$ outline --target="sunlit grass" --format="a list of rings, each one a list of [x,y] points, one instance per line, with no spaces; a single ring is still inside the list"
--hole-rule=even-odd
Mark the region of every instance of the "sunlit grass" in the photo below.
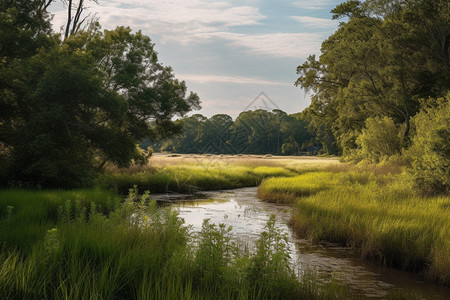
[[[307,172],[309,173],[289,178],[275,178],[263,181],[258,190],[258,197],[263,200],[270,202],[287,203],[291,203],[295,201],[296,197],[301,196],[308,196],[329,188],[331,186],[337,181],[332,179],[336,174],[329,172]]]
[[[232,156],[189,156],[185,155],[176,157],[162,156],[156,156],[152,158],[147,166],[135,166],[128,169],[119,169],[111,168],[101,176],[98,183],[102,188],[114,190],[122,194],[127,193],[129,188],[136,184],[143,190],[149,190],[153,193],[176,192],[193,192],[199,190],[216,190],[255,186],[259,185],[264,178],[273,177],[288,177],[317,168],[325,168],[338,162],[334,159],[303,159],[299,158],[290,160],[285,158],[263,158]]]
[[[23,229],[24,225],[38,228],[43,232],[28,238],[28,245],[16,242],[25,235],[21,230],[15,231],[18,240],[1,237],[0,258],[0,299],[254,299],[335,298],[334,287],[329,291],[324,287],[319,288],[312,273],[306,273],[299,281],[289,266],[282,233],[274,226],[274,218],[270,219],[255,251],[240,249],[232,242],[225,227],[212,225],[205,221],[202,232],[195,241],[188,229],[173,211],[159,208],[145,196],[141,199],[133,192],[118,207],[116,200],[121,198],[107,192],[91,191],[64,192],[58,191],[28,192],[20,191],[2,191],[0,195],[0,206],[2,213],[0,220],[1,232],[10,230],[18,225]],[[109,207],[107,211],[102,211],[101,207]],[[112,199],[114,205],[108,206]],[[12,205],[14,209],[6,209]]]
[[[450,283],[450,257],[443,253],[450,253],[450,198],[445,196],[428,198],[415,195],[401,175],[376,175],[371,172],[352,171],[341,173],[331,173],[327,172],[307,173],[296,177],[267,179],[261,184],[258,194],[267,201],[280,201],[286,199],[295,205],[296,211],[292,218],[292,226],[299,235],[317,241],[325,240],[339,243],[359,249],[363,257],[379,261],[384,264],[415,271],[426,270],[428,275],[437,280],[446,283]]]

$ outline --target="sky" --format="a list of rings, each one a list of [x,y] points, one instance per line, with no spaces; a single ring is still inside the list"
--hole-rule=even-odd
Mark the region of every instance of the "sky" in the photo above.
[[[310,104],[310,96],[294,84],[297,78],[296,67],[304,62],[308,56],[313,54],[320,55],[320,44],[337,29],[339,22],[331,20],[331,10],[342,0],[280,0],[276,1],[264,0],[251,0],[247,1],[227,0],[212,1],[202,0],[99,0],[97,4],[89,1],[87,11],[99,18],[99,22],[104,29],[113,29],[118,26],[128,26],[134,31],[140,30],[151,38],[159,55],[159,59],[162,64],[172,67],[176,78],[186,81],[189,90],[199,94],[203,109],[194,112],[210,117],[215,114],[224,113],[236,118],[241,111],[260,108],[272,109],[277,108],[289,113],[300,112]],[[54,5],[51,9],[54,14],[53,23],[55,30],[59,32],[65,23],[66,13],[61,5]]]

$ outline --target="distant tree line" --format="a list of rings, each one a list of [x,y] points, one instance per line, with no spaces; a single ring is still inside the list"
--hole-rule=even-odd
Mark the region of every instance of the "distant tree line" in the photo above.
[[[242,112],[234,121],[228,114],[218,114],[208,118],[200,114],[184,118],[178,121],[183,127],[182,134],[155,143],[147,142],[144,146],[150,146],[156,151],[183,153],[240,154],[244,153],[253,154],[298,155],[307,154],[311,155],[316,154],[320,151],[320,147],[308,130],[309,121],[300,113],[290,115],[278,109],[271,111],[260,109]]]

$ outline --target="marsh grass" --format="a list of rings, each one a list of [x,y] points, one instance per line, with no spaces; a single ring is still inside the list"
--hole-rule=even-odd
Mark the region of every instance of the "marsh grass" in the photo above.
[[[289,178],[273,178],[269,180],[263,181],[258,190],[258,197],[263,200],[268,202],[285,203],[294,203],[297,197],[304,197],[309,196],[330,188],[337,181],[333,179],[335,174],[328,172],[307,172],[309,173]],[[308,181],[304,179],[308,177]]]
[[[43,191],[39,192],[24,190],[0,190],[0,242],[5,247],[17,247],[26,252],[30,251],[36,240],[41,240],[45,235],[47,230],[57,223],[59,215],[64,211],[67,217],[73,219],[76,215],[75,210],[82,211],[83,207],[86,211],[94,205],[96,211],[107,215],[118,207],[121,199],[117,195],[107,191],[95,190],[51,191]]]
[[[131,173],[126,170],[119,170],[113,169],[105,173],[99,178],[98,185],[105,189],[111,189],[116,191],[121,194],[126,194],[129,188],[136,184],[143,189],[149,190],[153,193],[177,192],[188,193],[194,192],[200,190],[215,190],[245,187],[256,186],[265,178],[282,176],[287,177],[296,175],[296,172],[281,166],[269,165],[251,165],[244,163],[238,164],[234,164],[224,160],[197,160],[195,164],[193,159],[181,159],[177,157],[174,158],[170,157],[178,163],[170,165],[162,164],[160,161],[155,167],[147,168],[141,168],[139,173]]]
[[[428,277],[446,284],[450,284],[450,221],[449,196],[423,197],[416,195],[401,175],[394,175],[389,170],[377,173],[358,170],[359,171],[333,172],[312,172],[289,178],[274,178],[265,180],[260,187],[258,193],[263,200],[280,202],[283,198],[295,205],[296,211],[292,217],[291,224],[298,235],[317,241],[325,240],[340,243],[360,251],[362,257],[371,259],[386,265],[414,271],[424,271]]]
[[[168,209],[158,208],[147,192],[140,197],[134,187],[125,200],[109,192],[97,191],[78,191],[74,192],[50,191],[33,192],[15,191],[4,191],[0,193],[2,216],[0,223],[2,230],[0,254],[0,299],[262,299],[335,298],[334,289],[330,294],[325,287],[317,285],[313,273],[307,272],[299,281],[288,263],[285,238],[275,226],[274,216],[268,221],[265,232],[261,234],[256,251],[244,251],[235,245],[229,237],[229,230],[222,225],[216,226],[205,220],[202,231],[197,237],[193,236],[176,213]],[[20,229],[13,231],[17,238],[3,234],[18,225]],[[27,227],[35,227],[36,234],[30,235],[23,230]]]

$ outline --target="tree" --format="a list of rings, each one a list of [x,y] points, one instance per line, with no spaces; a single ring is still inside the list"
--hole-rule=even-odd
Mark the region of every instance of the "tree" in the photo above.
[[[200,114],[194,114],[193,116],[185,118],[181,120],[183,127],[182,135],[174,138],[172,142],[173,146],[173,151],[180,153],[200,153],[204,150],[205,144],[204,138],[205,132],[205,125],[207,121],[206,117]]]
[[[86,8],[85,4],[86,0],[80,0],[76,1],[70,0],[61,0],[66,5],[67,9],[67,16],[65,32],[64,37],[66,39],[71,35],[77,33],[86,22],[88,15],[82,18],[83,13]],[[98,3],[98,0],[89,0],[93,2]],[[48,0],[50,4],[54,0]]]
[[[348,22],[342,22],[338,30],[322,44],[322,53],[318,60],[313,55],[302,65],[297,68],[299,76],[296,84],[313,92],[311,105],[308,109],[308,113],[316,130],[326,128],[331,131],[339,147],[345,151],[357,148],[356,139],[361,133],[367,118],[388,116],[397,124],[403,123],[405,127],[405,139],[409,140],[410,120],[419,110],[419,99],[430,96],[442,96],[450,87],[450,70],[445,63],[448,59],[448,50],[450,35],[448,5],[443,5],[443,1],[438,0],[426,1],[405,1],[371,0],[363,3],[356,1],[349,1],[338,6],[333,10],[334,18],[347,17]],[[424,22],[416,22],[418,17]]]
[[[136,148],[136,144],[145,137],[164,137],[179,133],[182,127],[171,119],[177,115],[182,116],[192,109],[199,107],[199,97],[193,93],[187,94],[186,84],[175,79],[171,69],[160,64],[150,39],[139,32],[133,34],[129,28],[119,27],[115,30],[101,32],[95,24],[89,30],[75,33],[63,41],[59,41],[48,28],[48,15],[40,10],[45,8],[44,1],[34,1],[32,5],[26,6],[25,16],[35,16],[42,27],[32,27],[34,22],[25,20],[22,26],[25,30],[16,30],[12,24],[22,19],[12,18],[2,19],[2,27],[11,29],[6,34],[16,35],[15,40],[22,41],[22,37],[36,46],[24,56],[19,50],[8,53],[2,49],[2,54],[1,83],[2,106],[10,113],[1,115],[0,128],[2,147],[2,159],[8,162],[5,178],[48,187],[70,187],[86,185],[108,160],[120,166],[127,166],[131,160],[142,160],[143,156]],[[9,6],[5,13],[15,16],[17,9]]]
[[[229,115],[225,114],[216,114],[207,120],[205,126],[205,138],[204,136],[205,143],[205,147],[204,151],[208,152],[217,153],[232,153],[232,150],[227,142],[230,138],[231,134],[231,127],[233,123],[232,119]]]
[[[281,151],[283,155],[298,155],[300,151],[300,147],[294,138],[290,137],[288,141],[282,144]]]

